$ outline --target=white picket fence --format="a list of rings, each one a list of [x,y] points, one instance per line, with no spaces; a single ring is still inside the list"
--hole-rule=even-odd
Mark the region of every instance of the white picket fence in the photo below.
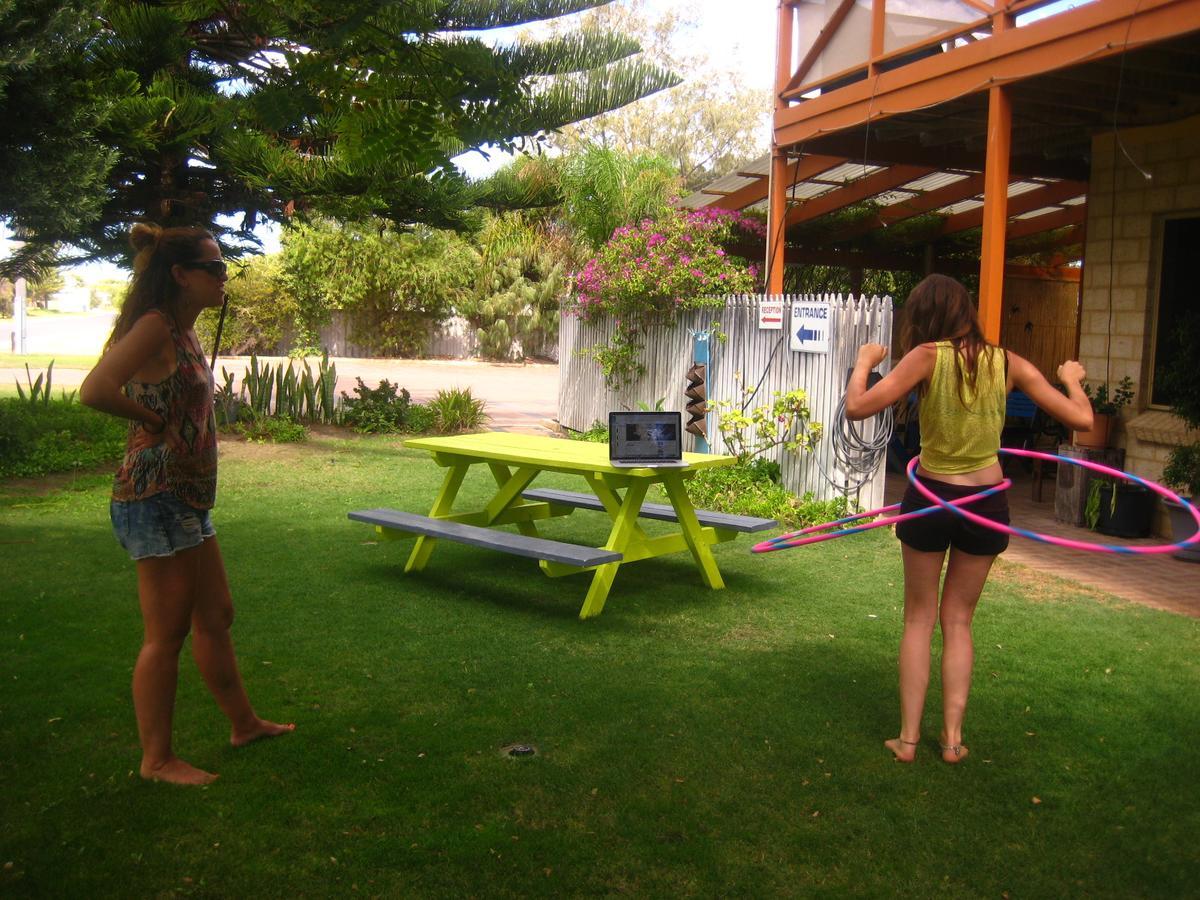
[[[715,400],[741,397],[744,387],[759,389],[747,408],[770,404],[774,392],[802,388],[807,392],[813,419],[824,424],[824,435],[814,453],[797,456],[777,447],[773,457],[780,463],[786,487],[796,494],[810,493],[825,500],[843,493],[833,486],[845,481],[835,468],[831,439],[849,368],[853,366],[859,345],[866,342],[890,343],[892,330],[892,298],[828,295],[740,295],[728,297],[724,309],[695,310],[681,314],[676,327],[654,327],[646,336],[644,356],[646,374],[619,392],[608,390],[597,362],[580,355],[580,350],[611,341],[614,326],[610,320],[589,322],[564,314],[559,331],[559,423],[571,429],[584,431],[597,421],[606,423],[610,410],[653,408],[661,398],[666,410],[684,410],[685,375],[693,360],[693,333],[712,329],[728,335],[725,341],[709,340],[708,397]],[[793,303],[828,303],[831,317],[828,353],[797,352],[791,349]],[[883,506],[883,466],[854,497],[865,509]],[[759,328],[759,304],[783,301],[782,330]],[[707,428],[712,452],[726,452],[714,416],[710,414]],[[861,426],[865,437],[871,438],[875,424],[869,421]],[[694,439],[688,436],[688,449],[694,449]]]

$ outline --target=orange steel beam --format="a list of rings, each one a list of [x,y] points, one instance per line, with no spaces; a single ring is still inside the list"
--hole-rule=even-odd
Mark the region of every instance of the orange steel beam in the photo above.
[[[850,205],[936,171],[932,168],[902,165],[889,168],[861,178],[846,185],[806,201],[788,211],[784,220],[786,226],[809,220]]]
[[[1086,204],[1080,204],[1035,217],[1009,222],[1006,231],[1007,240],[1013,240],[1040,233],[1074,225],[1080,225],[1086,223],[1087,209]]]
[[[998,85],[1106,57],[1200,29],[1200,0],[1106,0],[1067,10],[1025,26],[997,31],[992,37],[903,65],[869,80],[857,82],[787,108],[776,110],[773,126],[776,144],[790,145],[876,119],[923,108]]]
[[[831,83],[855,80],[854,76],[874,75],[881,71],[902,66],[904,58],[945,43],[949,43],[976,31],[991,31],[991,19],[985,18],[969,23],[956,24],[953,28],[911,43],[887,53],[880,47],[877,55],[865,62],[857,63],[839,71],[823,74],[822,78],[796,87],[783,93],[785,101],[800,101],[804,95],[819,89],[824,89]]]
[[[833,36],[839,28],[854,4],[856,0],[841,0],[839,7],[830,18],[825,25],[785,86],[781,89],[780,93],[785,94],[797,87],[810,70]]]
[[[886,21],[886,0],[872,0],[872,19],[869,56],[870,64],[868,71],[869,76],[877,74],[876,62],[884,55],[884,37]]]
[[[917,196],[880,209],[877,215],[833,234],[830,239],[834,241],[849,239],[879,228],[973,197],[983,191],[984,179],[983,174],[976,174],[944,187],[926,192]]]
[[[845,159],[841,157],[814,155],[807,156],[796,162],[787,164],[782,173],[781,183],[785,189],[844,163]],[[724,195],[704,205],[706,207],[717,207],[734,210],[739,210],[769,197],[769,177],[758,176],[761,180]]]
[[[866,253],[843,249],[787,246],[779,254],[786,265],[810,264],[886,270],[920,271],[925,263],[921,254],[906,254],[901,252],[883,253]],[[761,257],[761,246],[756,244],[728,246],[728,252],[752,260]],[[970,270],[959,268],[964,274]]]
[[[1043,207],[1056,205],[1063,201],[1086,194],[1087,185],[1076,182],[1063,181],[1050,184],[1042,188],[1024,193],[1007,200],[1007,214],[1011,216],[1020,215]],[[944,235],[970,229],[983,224],[985,215],[984,208],[980,207],[950,216],[943,223],[940,233]],[[985,176],[985,197],[987,188],[986,175]],[[1007,185],[1003,186],[1007,195]],[[989,126],[989,140],[991,131]]]
[[[776,142],[772,139],[770,177],[768,185],[768,217],[764,265],[766,290],[771,294],[781,294],[783,289],[785,233],[784,217],[787,203],[786,191],[788,170],[787,154]],[[779,94],[787,82],[793,54],[793,23],[799,12],[792,9],[787,0],[778,0],[777,25],[774,111],[777,116],[785,105]],[[798,160],[796,164],[798,179],[798,170],[804,161]]]
[[[787,208],[787,157],[781,152],[777,150],[772,153],[771,174],[765,261],[766,273],[765,283],[767,294],[781,294],[783,289],[785,237],[786,231],[785,216]]]
[[[865,142],[861,132],[826,135],[804,146],[806,151],[839,156],[874,164],[906,163],[916,165],[931,165],[943,170],[983,171],[986,153],[959,150],[947,144],[935,148],[923,147],[915,141],[880,141],[873,138]],[[1011,170],[1014,176],[1056,178],[1087,181],[1090,174],[1089,168],[1072,160],[1048,160],[1038,156],[1023,156],[1010,159]]]
[[[787,266],[808,264],[844,267],[850,269],[899,270],[924,273],[926,261],[923,254],[909,254],[901,252],[858,251],[839,248],[822,248],[789,246],[781,253]],[[1057,266],[1053,265],[1033,267],[1010,264],[1005,267],[1005,273],[1028,277],[1046,277],[1071,281],[1078,280],[1079,267]],[[934,258],[934,270],[944,274],[967,275],[976,274],[978,270],[974,260],[958,257]],[[727,247],[728,252],[751,261],[761,259],[763,250],[761,243],[732,245]]]
[[[1002,317],[1005,247],[1005,232],[1008,209],[1009,158],[1011,147],[1012,104],[1007,89],[995,86],[990,92],[986,166],[979,285],[979,319],[985,338],[995,344],[999,341]]]

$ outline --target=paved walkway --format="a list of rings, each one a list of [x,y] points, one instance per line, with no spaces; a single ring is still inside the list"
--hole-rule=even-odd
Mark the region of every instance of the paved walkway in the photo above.
[[[1130,556],[1072,550],[1013,536],[1009,548],[1001,558],[1142,604],[1200,618],[1200,564],[1177,559],[1170,555]],[[1029,477],[1019,472],[1011,475],[1015,483],[1008,493],[1013,524],[1038,532],[1078,540],[1136,545],[1150,545],[1164,542],[1161,538],[1137,539],[1113,538],[1057,521],[1054,514],[1054,482],[1049,479],[1044,482],[1041,502],[1034,502]],[[888,473],[885,489],[886,503],[898,502],[903,494],[906,482],[905,475]]]

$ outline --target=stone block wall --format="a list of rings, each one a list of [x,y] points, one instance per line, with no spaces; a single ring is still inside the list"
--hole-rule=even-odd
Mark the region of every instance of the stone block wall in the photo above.
[[[1200,215],[1200,116],[1165,125],[1121,131],[1119,143],[1111,132],[1094,137],[1083,273],[1080,332],[1080,360],[1088,371],[1088,382],[1114,384],[1126,376],[1132,378],[1138,398],[1124,411],[1116,445],[1125,447],[1127,470],[1157,480],[1172,445],[1187,438],[1182,423],[1165,413],[1147,409],[1153,346],[1154,308],[1159,272],[1158,246],[1163,218],[1168,214],[1189,213]]]

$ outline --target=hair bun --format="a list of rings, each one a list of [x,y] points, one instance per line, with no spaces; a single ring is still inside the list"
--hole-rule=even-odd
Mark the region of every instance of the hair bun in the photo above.
[[[153,223],[139,222],[133,225],[130,234],[130,244],[138,254],[148,249],[152,252],[157,246],[164,230],[158,225]]]

